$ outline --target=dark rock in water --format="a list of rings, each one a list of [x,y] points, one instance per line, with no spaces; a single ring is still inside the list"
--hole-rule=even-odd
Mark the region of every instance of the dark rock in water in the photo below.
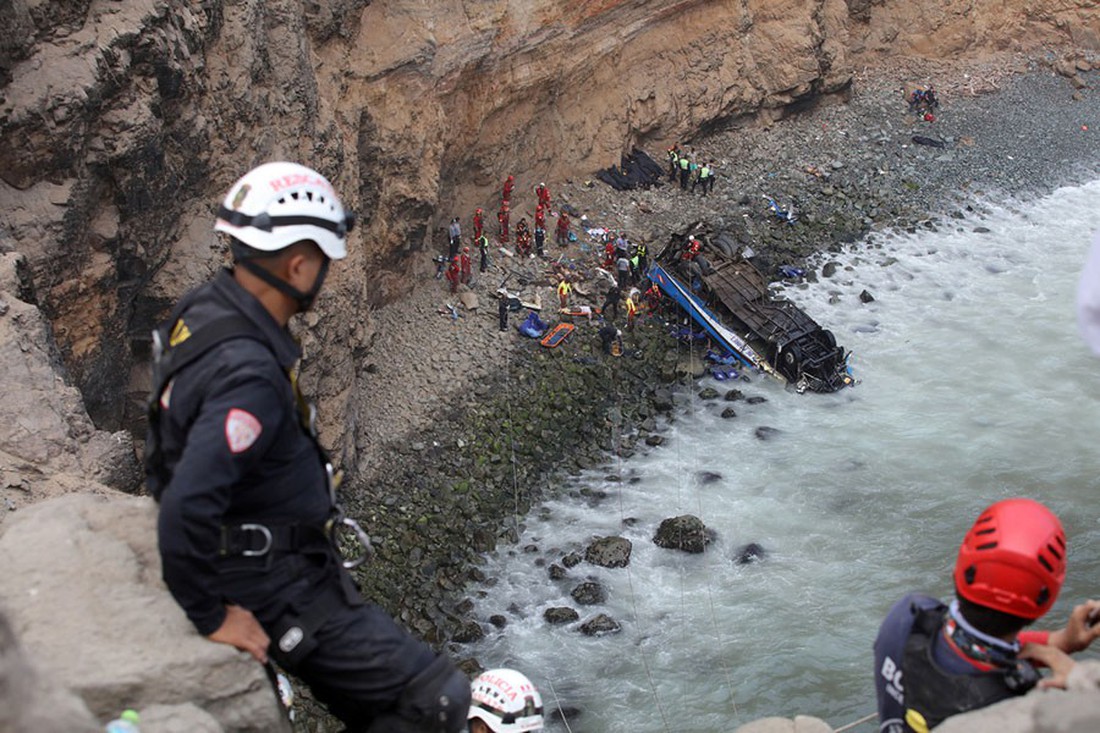
[[[471,620],[463,623],[455,632],[452,636],[452,640],[458,643],[470,643],[478,641],[484,638],[485,634],[480,624],[475,621]]]
[[[640,483],[641,479],[641,477],[637,476],[633,476],[628,479],[627,483],[631,485],[634,485]]]
[[[471,613],[474,607],[474,603],[472,599],[468,598],[467,597],[454,606],[454,613],[461,615],[465,615]]]
[[[571,592],[571,596],[575,602],[581,605],[593,605],[605,602],[607,599],[607,593],[605,588],[597,582],[590,581],[586,581],[575,587]]]
[[[972,229],[972,233],[989,233],[992,231],[988,228],[983,226],[979,226]]]
[[[664,444],[665,440],[664,436],[656,435],[650,435],[646,437],[645,442],[647,446],[655,447]]]
[[[581,632],[588,636],[600,636],[611,633],[615,633],[621,630],[621,625],[611,617],[604,614],[603,613],[584,623],[580,628]]]
[[[724,397],[725,401],[729,401],[729,402],[741,400],[744,396],[741,390],[735,389],[731,389],[725,393]]]
[[[705,485],[717,482],[723,478],[722,474],[711,471],[704,470],[696,473],[696,477],[701,485]]]
[[[674,406],[674,400],[671,391],[665,388],[659,388],[654,391],[653,400],[653,408],[659,412],[667,412],[672,410]]]
[[[733,418],[737,416],[736,411],[731,407],[726,407],[721,414],[721,418],[728,419]]]
[[[662,521],[654,537],[654,542],[657,546],[667,549],[676,549],[691,553],[701,553],[712,540],[713,535],[699,518],[692,515],[684,515],[677,517],[669,518]]]
[[[765,549],[760,545],[756,543],[749,543],[738,550],[735,557],[736,564],[741,565],[745,565],[762,560],[766,557],[767,553]]]
[[[698,397],[702,400],[713,400],[718,398],[719,394],[717,390],[711,387],[707,387],[698,392]]]
[[[555,563],[550,565],[549,570],[549,577],[553,580],[559,580],[565,578],[567,575],[567,570],[560,565]]]
[[[456,667],[465,674],[472,679],[480,675],[485,669],[476,658],[470,657],[456,662]]]
[[[761,426],[756,429],[755,433],[755,437],[760,440],[765,441],[769,440],[779,435],[782,432],[778,429],[767,426]]]
[[[477,583],[484,582],[488,577],[481,569],[474,567],[469,569],[467,576],[470,580]]]
[[[575,622],[579,619],[579,613],[575,610],[569,607],[550,607],[544,613],[544,620],[550,624],[557,625]]]
[[[638,519],[634,517],[629,517],[622,519],[621,524],[627,527],[633,527],[638,523]]]
[[[489,622],[495,627],[499,629],[504,628],[507,624],[507,619],[504,615],[498,614],[494,614],[489,617]]]
[[[830,261],[823,266],[822,271],[822,276],[826,278],[832,277],[840,266],[836,261]]]
[[[546,720],[560,720],[572,729],[576,731],[575,724],[581,718],[582,712],[580,708],[568,706],[562,706],[554,710],[546,712]]]
[[[598,539],[589,545],[585,554],[585,561],[598,566],[612,568],[624,567],[629,564],[632,547],[631,541],[621,537],[610,536]]]
[[[508,612],[513,615],[521,618],[525,616],[522,611],[518,604],[512,602],[507,608]]]
[[[583,559],[579,553],[572,552],[562,558],[562,564],[567,568],[572,568],[579,564]]]
[[[752,405],[759,404],[767,402],[766,398],[762,396],[752,396],[745,399],[746,404]]]
[[[860,293],[859,298],[862,303],[869,303],[874,301],[876,299],[865,289]]]

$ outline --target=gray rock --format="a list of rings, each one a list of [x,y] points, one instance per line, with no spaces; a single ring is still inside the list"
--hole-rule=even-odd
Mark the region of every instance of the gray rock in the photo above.
[[[756,395],[755,396],[751,396],[745,399],[746,404],[752,405],[761,404],[767,402],[767,398],[762,396]]]
[[[655,535],[653,540],[656,545],[665,549],[676,549],[691,553],[701,553],[712,540],[712,534],[705,526],[701,519],[692,515],[682,515],[674,518],[669,518],[662,521]]]
[[[611,617],[605,614],[600,614],[584,623],[580,628],[581,632],[587,636],[601,636],[613,633],[618,633],[621,629],[621,625]]]
[[[712,387],[707,387],[698,392],[698,397],[702,400],[713,400],[718,398],[719,394],[717,390]]]
[[[575,602],[581,605],[593,605],[605,602],[607,599],[607,590],[600,584],[593,581],[586,581],[575,587],[571,592],[571,596]]]
[[[733,407],[727,407],[722,411],[721,416],[724,419],[729,419],[734,418],[738,415]]]
[[[502,629],[506,627],[508,622],[506,616],[499,614],[494,614],[489,617],[489,623],[495,627],[495,628]]]
[[[576,552],[572,552],[562,558],[562,565],[568,568],[576,567],[583,559],[581,555]]]
[[[741,390],[735,389],[731,389],[725,393],[724,397],[725,401],[737,401],[743,399],[744,396]]]
[[[569,607],[552,607],[545,610],[543,615],[545,621],[553,625],[558,625],[575,622],[580,618],[579,613],[575,610]]]
[[[779,429],[767,426],[760,426],[755,430],[754,434],[756,438],[762,441],[771,440],[782,433]]]
[[[708,485],[722,480],[723,476],[722,474],[714,471],[703,470],[696,473],[696,480],[702,485]]]
[[[484,638],[485,634],[484,630],[479,623],[473,620],[467,620],[459,626],[452,636],[452,640],[459,643],[470,643],[478,641]]]
[[[863,303],[867,303],[874,302],[875,298],[865,289],[859,294],[859,300]]]
[[[646,446],[655,447],[663,445],[667,441],[664,437],[660,435],[653,434],[646,437],[645,442]]]
[[[185,699],[215,718],[224,729],[238,731],[290,731],[263,669],[246,654],[200,637],[161,583],[155,528],[156,507],[151,499],[83,494],[46,501],[17,511],[7,521],[0,536],[0,566],[5,570],[0,599],[15,626],[23,629],[22,646],[40,669],[80,696],[96,718],[107,721],[128,707],[140,710],[156,705],[174,705]]]
[[[735,563],[739,565],[747,565],[764,559],[767,555],[766,550],[760,545],[756,543],[750,543],[739,548],[735,555]]]
[[[87,733],[101,733],[102,728],[80,698],[70,692],[55,680],[41,674],[26,657],[6,616],[0,613],[0,731],[37,731]]]
[[[614,568],[624,567],[629,564],[632,548],[631,541],[621,537],[610,536],[597,539],[586,548],[585,560],[590,563],[601,567]]]

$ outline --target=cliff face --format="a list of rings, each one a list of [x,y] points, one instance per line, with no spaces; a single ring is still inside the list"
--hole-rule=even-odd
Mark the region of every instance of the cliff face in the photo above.
[[[330,176],[365,223],[352,236],[351,256],[335,272],[303,344],[316,366],[306,370],[325,399],[325,439],[353,461],[357,415],[354,363],[371,349],[375,334],[369,309],[401,297],[428,263],[424,253],[449,217],[492,202],[501,179],[513,172],[521,186],[605,167],[633,144],[655,147],[762,116],[774,118],[819,95],[845,91],[854,68],[888,54],[907,53],[948,58],[1008,49],[1065,46],[1100,48],[1100,15],[1093,0],[905,0],[593,0],[579,4],[540,0],[441,0],[437,2],[346,0],[240,0],[231,4],[212,0],[8,0],[0,12],[0,250],[22,252],[65,362],[97,425],[112,429],[132,423],[144,394],[149,326],[184,289],[201,281],[224,261],[224,251],[211,232],[214,205],[233,179],[257,162],[278,158],[300,159]]]

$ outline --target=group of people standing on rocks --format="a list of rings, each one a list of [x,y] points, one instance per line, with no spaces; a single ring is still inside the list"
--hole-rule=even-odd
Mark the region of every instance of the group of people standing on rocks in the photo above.
[[[541,696],[526,676],[512,669],[490,669],[471,682],[446,656],[434,652],[363,595],[350,571],[370,554],[370,538],[338,503],[339,472],[318,438],[314,408],[303,395],[297,378],[301,349],[287,328],[291,317],[311,309],[332,263],[344,259],[354,218],[324,175],[296,163],[274,162],[253,169],[231,186],[217,212],[214,229],[226,237],[234,264],[183,298],[154,333],[154,363],[145,452],[146,488],[159,505],[158,544],[166,586],[200,634],[248,653],[266,667],[274,662],[312,688],[313,695],[351,731],[370,733],[501,733],[542,729],[545,720]],[[1067,574],[1068,540],[1058,516],[1037,501],[1019,498],[996,502],[977,517],[958,551],[953,574],[956,599],[947,605],[925,595],[907,595],[891,609],[873,646],[881,732],[926,733],[946,717],[1027,692],[1035,686],[1064,687],[1075,662],[1067,655],[1087,648],[1100,634],[1100,600],[1077,604],[1064,628],[1049,633],[1024,630],[1051,611]],[[609,321],[604,327],[610,351],[621,336]],[[1052,674],[1043,680],[1034,666],[1047,666]],[[359,549],[348,556],[349,541]]]
[[[668,182],[673,183],[679,182],[680,190],[689,191],[688,186],[690,182],[690,193],[694,193],[698,187],[704,197],[713,191],[716,175],[715,163],[713,159],[705,159],[695,153],[694,149],[681,149],[679,144],[675,144],[667,149],[668,165]]]

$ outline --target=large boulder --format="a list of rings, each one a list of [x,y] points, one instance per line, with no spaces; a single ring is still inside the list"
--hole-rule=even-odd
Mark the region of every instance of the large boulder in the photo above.
[[[632,548],[631,542],[625,538],[612,536],[600,538],[591,543],[586,549],[585,560],[590,563],[601,567],[614,568],[625,567],[629,564]]]
[[[26,657],[7,618],[0,612],[0,731],[34,731],[38,733],[98,733],[102,728],[81,700],[56,682],[43,676]]]
[[[678,517],[669,518],[662,521],[654,537],[654,542],[657,546],[667,549],[675,549],[690,553],[702,553],[712,540],[712,532],[706,528],[701,519],[692,515],[683,515]]]
[[[155,527],[156,507],[149,498],[73,494],[20,509],[7,520],[0,535],[0,567],[4,567],[4,582],[0,587],[0,602],[28,656],[42,672],[79,696],[95,718],[106,722],[124,709],[153,710],[156,720],[196,720],[196,707],[205,712],[200,730],[255,731],[286,731],[290,729],[263,668],[244,653],[199,636],[161,582]],[[210,728],[208,718],[217,721],[218,729]]]

